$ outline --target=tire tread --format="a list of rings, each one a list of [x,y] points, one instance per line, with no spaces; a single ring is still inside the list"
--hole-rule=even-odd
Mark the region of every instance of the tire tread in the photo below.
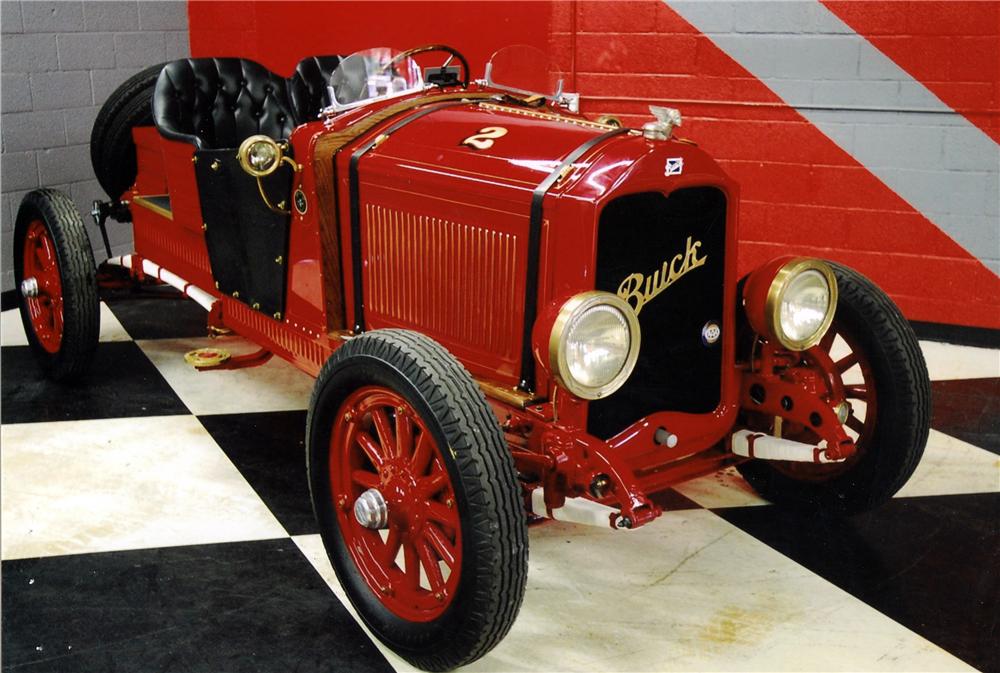
[[[19,257],[22,253],[25,230],[32,219],[37,216],[44,221],[55,245],[63,293],[63,331],[61,347],[57,354],[50,354],[37,343],[22,297],[19,300],[23,325],[36,358],[48,377],[57,381],[66,381],[79,378],[88,370],[98,343],[100,325],[98,292],[92,247],[83,221],[73,202],[63,193],[55,189],[43,188],[28,193],[22,201],[15,226],[15,274],[18,285],[23,278],[23,263]]]
[[[472,603],[480,608],[473,619],[467,619],[449,649],[407,656],[414,664],[429,670],[446,670],[469,663],[483,656],[499,643],[509,631],[522,604],[527,575],[528,540],[524,511],[512,458],[494,415],[482,392],[464,367],[443,347],[420,333],[397,329],[375,330],[353,339],[336,351],[320,372],[310,408],[310,427],[322,384],[341,363],[350,358],[368,355],[392,364],[419,389],[449,439],[468,499],[486,506],[473,508],[482,515],[470,523],[476,528],[478,581]],[[486,510],[498,512],[499,516],[485,517]],[[498,530],[491,530],[491,522],[497,522]]]

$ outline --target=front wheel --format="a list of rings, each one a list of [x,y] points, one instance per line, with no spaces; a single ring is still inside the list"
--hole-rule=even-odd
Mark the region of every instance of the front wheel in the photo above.
[[[527,526],[512,458],[492,411],[472,378],[451,354],[424,335],[401,330],[379,330],[354,338],[336,351],[319,374],[310,405],[307,432],[307,460],[312,501],[326,549],[342,586],[363,621],[377,637],[416,666],[430,670],[446,670],[472,662],[491,650],[507,634],[519,611],[527,573]]]
[[[845,266],[831,263],[837,280],[839,297],[833,324],[818,347],[833,361],[833,375],[840,378],[850,410],[845,426],[857,445],[855,454],[842,463],[820,464],[754,460],[738,465],[739,471],[756,491],[776,504],[833,514],[853,514],[872,509],[892,497],[908,480],[921,458],[928,437],[931,402],[929,381],[925,362],[913,329],[885,293],[864,276]],[[784,437],[812,444],[818,439],[808,428],[787,428]]]
[[[87,371],[98,342],[99,326],[99,301],[92,247],[83,222],[73,203],[65,194],[53,189],[40,189],[28,193],[22,201],[16,218],[14,234],[14,269],[22,321],[31,348],[42,370],[50,379],[61,381],[77,378]]]

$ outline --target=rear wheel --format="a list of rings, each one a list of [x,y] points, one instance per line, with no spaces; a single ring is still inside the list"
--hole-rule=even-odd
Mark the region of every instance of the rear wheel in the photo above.
[[[89,365],[98,340],[99,326],[99,302],[93,255],[89,239],[81,217],[70,199],[57,190],[41,189],[28,193],[23,199],[16,219],[14,235],[14,271],[20,298],[19,304],[22,321],[31,348],[44,373],[53,380],[68,380],[82,375]]]
[[[845,426],[856,443],[856,453],[842,463],[822,464],[753,460],[742,464],[737,468],[755,490],[774,503],[835,514],[852,514],[872,509],[892,497],[908,480],[921,458],[929,432],[930,388],[925,361],[912,328],[890,299],[873,282],[850,268],[831,263],[837,279],[839,299],[833,324],[818,347],[832,362],[833,375],[840,379],[850,410]],[[815,443],[819,438],[807,428],[785,426],[781,436],[806,443]],[[750,423],[760,430],[770,430],[759,423]]]
[[[136,149],[132,135],[132,128],[153,125],[152,100],[156,82],[164,63],[145,69],[122,83],[107,99],[96,117],[92,130],[90,145],[91,159],[95,174],[102,187],[112,200],[118,200],[124,191],[134,183],[137,173]]]
[[[310,488],[324,543],[337,576],[363,621],[379,639],[415,665],[428,670],[446,670],[472,662],[491,650],[510,630],[522,601],[527,571],[527,526],[513,462],[493,413],[472,378],[453,356],[427,337],[402,330],[379,330],[357,337],[338,349],[321,371],[311,400],[307,433]]]

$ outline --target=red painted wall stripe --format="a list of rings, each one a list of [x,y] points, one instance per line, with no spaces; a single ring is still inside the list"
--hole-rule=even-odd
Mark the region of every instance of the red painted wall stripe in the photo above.
[[[524,42],[547,48],[567,77],[569,89],[582,92],[585,113],[618,113],[630,125],[649,119],[646,100],[679,101],[686,118],[681,134],[697,141],[742,183],[740,267],[746,270],[773,255],[789,251],[825,256],[854,266],[887,289],[910,319],[1000,328],[1000,280],[777,96],[666,5],[655,0],[631,2],[423,3],[245,3],[238,14],[226,1],[189,3],[192,51],[196,55],[244,54],[286,75],[298,58],[311,53],[345,53],[369,46],[386,45],[402,47],[442,40],[468,53],[478,73],[494,48]],[[830,3],[843,18],[874,42],[892,21],[861,23],[866,13],[893,12],[891,2],[869,2],[855,9]],[[948,81],[929,80],[927,86],[949,104],[961,108],[977,104],[967,87],[940,88]],[[921,81],[926,81],[919,68],[934,66],[911,48],[909,57],[875,43]],[[953,37],[966,24],[945,24]],[[915,24],[912,35],[933,35]],[[939,9],[926,9],[924,16],[937,16]]]

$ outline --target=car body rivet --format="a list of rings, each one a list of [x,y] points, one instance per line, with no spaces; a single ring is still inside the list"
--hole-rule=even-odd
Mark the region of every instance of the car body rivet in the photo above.
[[[444,594],[442,592],[438,591],[439,592],[435,592],[434,596],[436,600],[440,601],[438,602],[443,602],[444,598]]]
[[[454,502],[453,498],[448,497],[445,501],[445,505],[450,509],[454,507]]]
[[[214,160],[210,166],[211,170],[215,171],[219,170],[221,166],[221,162],[218,159]]]

